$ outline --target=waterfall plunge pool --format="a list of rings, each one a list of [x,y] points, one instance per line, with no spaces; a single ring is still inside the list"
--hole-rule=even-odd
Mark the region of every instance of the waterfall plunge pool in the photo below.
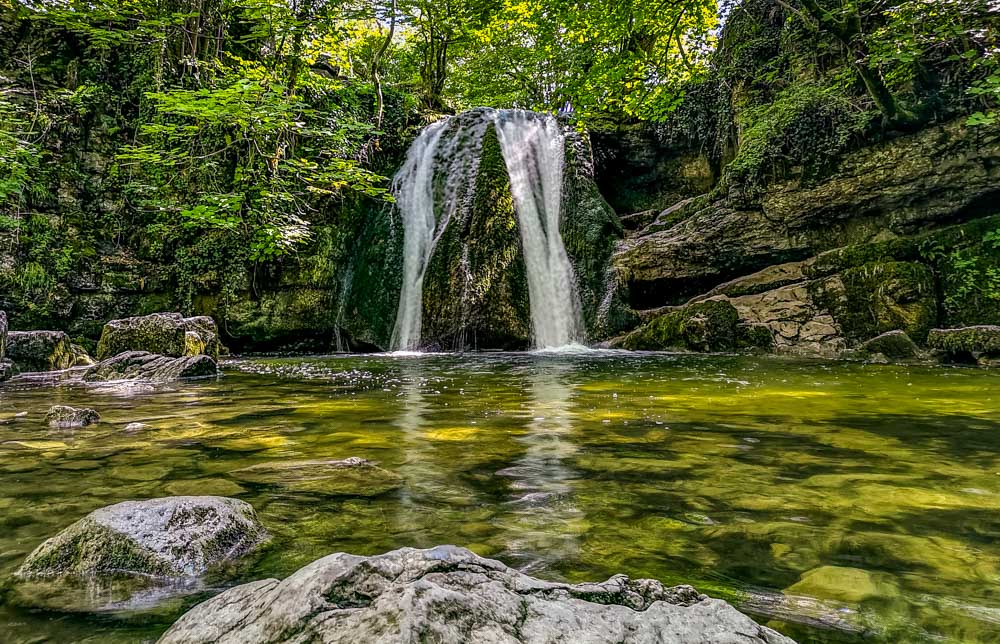
[[[36,545],[94,509],[126,500],[181,494],[220,494],[251,502],[276,539],[260,560],[238,574],[237,582],[287,574],[335,550],[370,555],[401,547],[455,543],[547,579],[600,580],[617,573],[695,585],[700,591],[732,601],[761,621],[804,642],[996,642],[1000,626],[1000,372],[973,369],[797,361],[752,357],[570,352],[566,353],[268,358],[230,361],[220,380],[153,387],[42,385],[18,379],[0,387],[0,574],[5,580]],[[2,641],[133,642],[156,638],[197,596],[150,611],[87,616],[0,606]],[[353,456],[369,459],[399,476],[399,487],[377,495],[362,487],[324,494],[298,485],[294,477],[247,481],[238,471],[246,466]],[[48,429],[42,419],[52,403],[94,407],[104,419],[96,426],[70,431]],[[150,426],[136,433],[122,431],[132,421]]]

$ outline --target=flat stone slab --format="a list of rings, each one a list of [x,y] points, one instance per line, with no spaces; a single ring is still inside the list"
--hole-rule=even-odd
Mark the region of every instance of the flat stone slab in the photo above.
[[[441,546],[426,550],[404,548],[371,558],[337,553],[313,562],[283,581],[268,579],[236,587],[193,608],[160,638],[160,644],[219,644],[315,642],[327,643],[474,642],[478,644],[527,644],[561,642],[580,644],[665,644],[795,644],[792,640],[758,624],[722,600],[707,598],[688,586],[666,587],[653,580],[632,580],[620,574],[605,582],[574,585],[541,581],[459,547]]]
[[[216,361],[208,355],[201,355],[182,357],[171,357],[140,351],[129,351],[104,360],[89,368],[82,376],[83,380],[89,382],[102,382],[122,380],[156,382],[169,382],[180,380],[218,376],[219,372]]]

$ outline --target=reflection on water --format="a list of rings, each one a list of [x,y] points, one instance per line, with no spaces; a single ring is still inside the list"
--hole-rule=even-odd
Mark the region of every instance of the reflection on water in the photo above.
[[[525,371],[527,395],[523,404],[528,418],[524,433],[515,439],[523,448],[523,454],[510,466],[496,472],[497,476],[509,479],[509,515],[502,526],[503,532],[508,535],[504,551],[497,556],[531,574],[538,568],[551,568],[553,563],[574,558],[579,550],[576,529],[582,516],[581,511],[574,506],[573,483],[576,475],[567,462],[577,451],[573,438],[570,377],[574,366],[569,364],[552,364],[538,368],[531,364]]]
[[[976,370],[795,362],[750,358],[609,354],[605,353],[268,359],[233,362],[220,381],[137,389],[8,383],[0,387],[0,577],[7,578],[34,546],[91,510],[123,500],[192,493],[234,496],[253,504],[275,537],[274,546],[236,581],[286,575],[333,550],[372,555],[398,547],[455,543],[550,579],[596,580],[618,573],[692,585],[737,603],[779,629],[808,642],[997,642],[1000,616],[1000,373]],[[127,642],[155,637],[184,607],[173,603],[152,614],[85,617],[0,606],[0,637],[5,643],[37,640]],[[363,482],[339,496],[294,486],[294,481],[248,481],[234,473],[250,465],[363,457],[400,476],[402,487],[380,495]],[[42,417],[52,403],[94,407],[103,415],[101,424],[73,431],[47,429]],[[124,432],[131,422],[146,423],[146,430]]]

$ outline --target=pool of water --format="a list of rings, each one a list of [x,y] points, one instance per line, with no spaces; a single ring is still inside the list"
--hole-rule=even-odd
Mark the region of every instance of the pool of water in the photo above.
[[[40,542],[94,509],[125,500],[180,494],[219,494],[249,501],[275,537],[272,546],[234,581],[286,575],[330,551],[375,554],[403,546],[461,545],[542,578],[575,581],[602,579],[616,573],[694,585],[706,593],[732,601],[761,621],[805,642],[999,642],[1000,623],[1000,372],[985,370],[811,362],[744,357],[595,353],[576,355],[508,354],[245,359],[229,362],[220,380],[155,387],[45,385],[16,381],[0,386],[0,576],[5,580]],[[196,597],[152,611],[86,616],[0,605],[2,641],[125,642],[155,639]],[[251,465],[352,457],[368,458],[401,478],[401,487],[379,495],[361,487],[342,495],[320,494],[283,480],[248,481],[238,471]],[[42,418],[52,403],[94,407],[104,420],[97,426],[72,431],[47,429]],[[131,422],[147,423],[147,430],[124,432]]]

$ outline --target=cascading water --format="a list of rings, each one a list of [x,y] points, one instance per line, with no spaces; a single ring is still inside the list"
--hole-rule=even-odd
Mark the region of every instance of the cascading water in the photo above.
[[[580,306],[572,267],[559,231],[565,157],[565,137],[556,119],[529,112],[517,111],[505,113],[496,122],[496,130],[510,178],[512,193],[518,220],[528,280],[530,305],[535,346],[540,349],[555,348],[577,343],[582,339]]]
[[[398,352],[420,349],[424,279],[436,245],[455,214],[469,202],[476,180],[484,139],[490,125],[494,125],[509,177],[525,261],[534,346],[543,350],[578,343],[583,337],[580,306],[573,270],[559,231],[566,136],[553,116],[518,110],[478,110],[433,124],[424,130],[409,150],[405,164],[394,178],[393,189],[404,228],[403,282],[391,347]]]

